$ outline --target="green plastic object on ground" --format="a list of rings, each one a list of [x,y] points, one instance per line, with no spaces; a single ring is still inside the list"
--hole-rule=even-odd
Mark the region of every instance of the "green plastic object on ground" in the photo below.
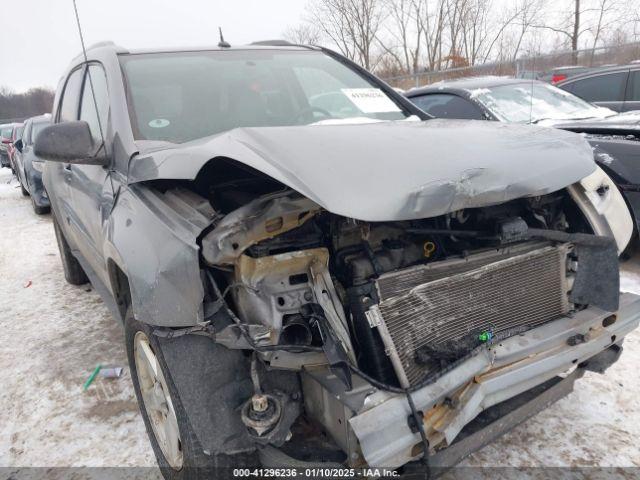
[[[102,367],[102,365],[98,364],[92,373],[83,385],[83,392],[84,390],[85,392],[95,379]]]

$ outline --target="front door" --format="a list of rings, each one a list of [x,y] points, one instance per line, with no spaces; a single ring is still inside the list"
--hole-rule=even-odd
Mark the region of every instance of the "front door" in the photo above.
[[[71,199],[73,207],[78,250],[105,284],[108,280],[104,258],[103,246],[105,235],[104,226],[113,205],[113,191],[108,166],[73,164],[69,166]],[[90,64],[85,73],[79,107],[79,119],[88,123],[96,147],[104,144],[108,126],[109,102],[106,77],[103,67],[98,64]]]

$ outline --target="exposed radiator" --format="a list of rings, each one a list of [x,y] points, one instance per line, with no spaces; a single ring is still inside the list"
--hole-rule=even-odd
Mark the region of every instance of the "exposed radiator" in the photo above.
[[[539,243],[521,245],[501,250],[472,255],[464,259],[441,261],[382,275],[376,282],[381,303],[366,314],[373,325],[377,325],[402,386],[406,387],[419,382],[436,367],[416,358],[417,351],[426,348],[430,350],[457,342],[467,341],[480,331],[489,330],[494,334],[517,331],[537,326],[566,314],[569,309],[566,275],[566,258],[572,246],[568,244],[554,246]]]

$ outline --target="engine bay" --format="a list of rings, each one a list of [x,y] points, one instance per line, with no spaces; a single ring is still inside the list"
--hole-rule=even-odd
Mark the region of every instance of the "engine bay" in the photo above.
[[[212,221],[198,239],[205,296],[202,330],[218,344],[241,353],[251,367],[249,377],[253,393],[236,408],[252,442],[288,451],[295,459],[319,450],[318,441],[328,448],[330,459],[346,454],[351,465],[377,456],[359,443],[369,441],[370,420],[363,420],[370,406],[364,399],[382,394],[383,403],[399,395],[406,409],[407,400],[465,365],[491,361],[494,349],[513,338],[597,307],[614,312],[619,305],[616,240],[594,232],[593,223],[574,186],[545,195],[526,197],[488,206],[458,210],[435,217],[403,220],[365,221],[338,215],[274,180],[226,165],[222,176],[209,175],[184,189],[168,186],[163,195],[195,201],[194,193]],[[406,459],[415,457],[427,442],[433,452],[450,444],[466,421],[455,413],[455,403],[441,399],[430,405],[433,425],[413,406],[405,420],[415,428],[402,434],[403,443],[423,429],[425,438],[401,453]],[[461,383],[468,395],[477,387],[469,377]]]

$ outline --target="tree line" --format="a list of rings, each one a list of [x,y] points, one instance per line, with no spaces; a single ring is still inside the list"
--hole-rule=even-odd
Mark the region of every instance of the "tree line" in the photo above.
[[[298,43],[324,45],[336,48],[344,55],[370,70],[380,74],[393,74],[414,73],[477,65],[492,61],[512,61],[522,56],[533,56],[564,49],[574,50],[624,44],[640,40],[640,0],[309,0],[302,23],[287,28],[284,34],[288,40]]]
[[[0,88],[0,123],[16,121],[21,121],[27,118],[52,111],[54,92],[50,89],[40,87],[33,88],[23,93],[15,93],[6,88]]]

